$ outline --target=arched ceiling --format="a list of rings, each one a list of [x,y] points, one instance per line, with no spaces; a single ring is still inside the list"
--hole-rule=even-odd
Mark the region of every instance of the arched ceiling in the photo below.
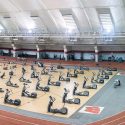
[[[13,41],[13,38],[10,38],[10,42],[14,41],[15,42],[19,42],[24,41],[24,43],[27,41],[28,37],[32,37],[32,41],[30,38],[30,42],[33,43],[37,42],[41,43],[57,42],[63,43],[63,41],[68,42],[84,44],[88,43],[104,43],[105,39],[111,39],[107,42],[112,43],[112,41],[121,41],[120,43],[124,43],[125,25],[125,0],[0,0],[0,34],[1,40],[0,38],[1,43],[6,41],[6,37],[17,37],[18,40]]]

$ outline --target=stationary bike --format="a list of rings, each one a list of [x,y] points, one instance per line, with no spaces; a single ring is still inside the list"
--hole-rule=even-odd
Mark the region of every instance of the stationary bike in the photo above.
[[[59,113],[65,115],[68,113],[68,109],[66,107],[62,107],[61,109],[54,108],[56,109],[52,108],[53,104],[54,103],[56,99],[54,97],[50,96],[49,95],[50,102],[49,100],[48,109],[47,107],[48,112],[52,113],[56,113],[54,114]]]
[[[17,106],[19,106],[21,104],[21,100],[19,99],[14,99],[16,100],[10,99],[9,98],[10,94],[11,95],[9,90],[7,89],[6,88],[6,93],[4,99],[4,103],[11,104]]]
[[[76,104],[80,104],[80,99],[79,98],[67,99],[68,94],[70,91],[65,88],[64,89],[64,94],[62,100],[63,103]]]
[[[22,91],[21,96],[24,96],[32,98],[37,98],[37,93],[33,92],[31,93],[27,91],[27,88],[31,87],[29,86],[27,87],[28,84],[24,83],[24,85]]]
[[[74,84],[73,95],[82,96],[89,96],[89,91],[87,91],[77,92],[77,89],[79,85],[78,83],[74,82],[75,86]]]
[[[36,84],[36,90],[45,91],[45,92],[49,92],[50,88],[51,87],[46,86],[44,87],[40,86],[40,79],[38,77],[38,82]]]

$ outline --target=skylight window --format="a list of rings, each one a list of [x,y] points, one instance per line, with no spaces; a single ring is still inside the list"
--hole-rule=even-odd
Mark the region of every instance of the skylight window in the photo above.
[[[110,11],[110,9],[101,9],[103,10],[99,9],[98,10],[97,9],[100,21],[102,28],[103,32],[110,33],[114,31],[114,27],[112,17]]]
[[[72,15],[63,15],[64,21],[65,19],[67,33],[79,33],[77,26],[74,19]]]
[[[4,29],[2,25],[0,23],[0,30],[3,30]]]

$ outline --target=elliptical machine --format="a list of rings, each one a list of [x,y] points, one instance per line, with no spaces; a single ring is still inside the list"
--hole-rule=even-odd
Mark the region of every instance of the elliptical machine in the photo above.
[[[38,67],[44,67],[44,64],[42,62],[38,62]]]
[[[31,81],[24,78],[24,73],[21,78],[19,80],[20,82],[31,83]]]
[[[38,78],[38,75],[34,70],[31,75],[31,78]]]
[[[21,104],[21,100],[19,99],[14,99],[16,100],[10,99],[9,100],[9,96],[12,94],[10,94],[11,92],[7,89],[6,88],[6,93],[4,99],[4,103],[7,104],[5,103],[13,105],[18,106]]]
[[[100,77],[100,73],[99,72],[96,79],[94,79],[95,75],[95,72],[94,74],[92,71],[93,75],[91,79],[91,83],[95,83],[102,84],[104,83],[104,78]]]
[[[28,84],[24,83],[24,84],[21,95],[22,96],[33,98],[37,98],[37,94],[38,93],[34,92],[31,93],[27,91],[27,88],[31,87],[29,86],[27,87]]]
[[[64,78],[62,73],[60,71],[59,80],[59,81],[63,81],[70,82],[70,78],[66,78],[68,77]]]
[[[76,73],[72,74],[71,74],[69,69],[68,68],[67,77],[72,77],[77,78],[78,76]]]
[[[59,113],[65,115],[68,113],[68,109],[65,107],[63,107],[60,109],[55,108],[55,109],[52,108],[53,104],[54,103],[56,99],[54,97],[50,96],[49,95],[49,100],[50,98],[48,106],[47,111],[51,113],[56,113],[54,114]]]
[[[5,76],[5,71],[0,77],[2,80]]]
[[[48,75],[49,73],[46,68],[45,66],[41,72],[41,75]]]
[[[49,76],[48,81],[48,85],[56,86],[60,86],[61,84],[61,82],[60,81],[52,82],[51,81],[51,76]]]
[[[40,86],[40,80],[38,76],[38,80],[36,84],[36,90],[42,91],[49,92],[50,88],[51,87],[46,86],[44,87]]]
[[[75,74],[84,74],[84,70],[79,69],[78,71],[77,66],[75,66],[74,73]]]
[[[86,83],[88,79],[85,77],[84,76],[83,88],[88,89],[97,89],[97,85],[93,83],[93,84],[86,85]]]
[[[64,94],[62,100],[63,103],[74,104],[80,104],[80,99],[79,98],[67,99],[68,94],[70,91],[65,88],[64,89]]]
[[[74,84],[73,95],[82,96],[89,96],[89,91],[87,91],[77,92],[77,89],[79,85],[78,83],[74,82],[75,86]]]
[[[19,86],[19,85],[12,83],[11,80],[12,76],[11,75],[9,79],[6,83],[6,85],[12,87],[18,88]]]

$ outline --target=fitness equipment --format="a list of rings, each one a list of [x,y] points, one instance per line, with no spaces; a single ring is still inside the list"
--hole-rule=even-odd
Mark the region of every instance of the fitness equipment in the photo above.
[[[11,75],[9,79],[6,83],[6,85],[12,87],[18,88],[19,86],[18,85],[11,82],[11,80],[12,76]]]
[[[73,95],[82,96],[89,96],[89,91],[87,91],[77,92],[77,89],[79,85],[78,83],[74,82],[75,86],[74,84]]]
[[[38,77],[38,80],[36,84],[36,90],[45,91],[45,92],[49,92],[50,88],[47,86],[44,87],[40,86],[40,79]]]
[[[48,85],[56,86],[60,86],[61,84],[61,82],[59,81],[55,82],[51,82],[51,76],[49,76],[48,81]]]
[[[38,62],[38,67],[44,67],[44,64],[40,62]]]
[[[48,75],[49,73],[46,68],[45,66],[41,72],[41,75]]]
[[[34,70],[34,66],[32,64],[31,66],[31,70]]]
[[[93,75],[91,79],[91,83],[96,83],[103,84],[104,83],[104,79],[103,77],[102,75],[101,77],[99,72],[96,79],[94,79],[95,75],[94,71],[93,73],[92,71]]]
[[[12,72],[11,70],[9,73],[10,76],[13,76],[14,74],[13,70]]]
[[[27,87],[28,84],[24,83],[24,85],[22,91],[21,96],[24,96],[32,98],[37,98],[37,94],[38,93],[34,92],[31,93],[27,91],[27,88],[29,88],[30,86]]]
[[[23,76],[26,72],[26,69],[23,67],[22,66],[22,70]]]
[[[88,80],[88,78],[84,77],[83,88],[90,89],[97,89],[97,85],[93,83],[94,84],[90,84],[86,85],[86,83]]]
[[[0,91],[1,93],[4,92],[3,88],[0,88]]]
[[[59,109],[55,108],[55,109],[52,108],[53,104],[54,103],[56,99],[54,97],[50,96],[49,97],[50,101],[49,99],[48,110],[47,108],[48,112],[52,113],[56,113],[54,114],[59,113],[65,115],[68,113],[68,109],[67,108],[63,106],[63,107]]]
[[[59,80],[59,81],[63,81],[70,82],[70,78],[64,78],[62,73],[60,71]]]
[[[34,70],[31,75],[31,78],[38,78],[38,75]]]
[[[10,99],[9,100],[9,96],[10,96],[12,92],[10,93],[11,92],[7,89],[6,88],[6,93],[4,99],[4,103],[11,104],[17,106],[19,106],[21,104],[21,100],[19,99],[14,99],[16,100]]]
[[[118,79],[114,81],[114,88],[117,88],[118,86],[122,86],[121,85],[120,79],[119,81]]]
[[[78,76],[76,73],[72,74],[71,74],[69,69],[68,68],[67,77],[72,77],[77,78]]]
[[[80,99],[79,98],[67,99],[68,94],[70,91],[65,88],[64,89],[64,94],[62,100],[63,103],[76,104],[80,104]]]
[[[80,70],[80,68],[78,71],[77,66],[75,66],[74,73],[75,74],[84,74],[84,70]]]
[[[5,71],[0,77],[1,78],[3,79],[5,76]]]
[[[112,71],[105,72],[107,71],[103,70],[100,70],[99,73],[100,73],[100,77],[104,79],[109,79],[109,75],[112,75]]]
[[[20,82],[31,83],[31,81],[24,78],[24,75],[22,75],[22,76],[19,80]]]
[[[112,68],[108,67],[107,70],[108,71],[117,71],[117,68]]]
[[[56,72],[57,68],[55,66],[51,65],[49,68],[49,71],[52,72]]]
[[[57,64],[57,69],[64,69],[64,68],[60,63],[58,66]]]
[[[89,67],[80,66],[80,70],[87,70],[88,72],[89,68]]]

